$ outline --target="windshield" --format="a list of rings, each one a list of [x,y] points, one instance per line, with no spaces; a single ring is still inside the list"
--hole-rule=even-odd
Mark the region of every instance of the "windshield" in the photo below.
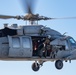
[[[69,38],[69,41],[73,44],[75,44],[76,43],[74,39],[73,38]]]

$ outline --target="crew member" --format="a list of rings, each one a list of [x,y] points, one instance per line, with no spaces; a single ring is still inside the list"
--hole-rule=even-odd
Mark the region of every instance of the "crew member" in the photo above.
[[[52,37],[49,36],[47,37],[46,37],[45,41],[39,45],[38,49],[38,53],[39,57],[43,57],[42,56],[46,57],[47,55],[48,45],[50,45],[50,38]]]

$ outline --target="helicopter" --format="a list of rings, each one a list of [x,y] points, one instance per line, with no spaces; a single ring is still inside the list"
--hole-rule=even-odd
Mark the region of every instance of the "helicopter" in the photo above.
[[[32,2],[27,1],[29,0],[24,0],[24,3],[27,7],[27,12],[28,14],[24,16],[14,16],[4,15],[0,15],[0,19],[13,19],[11,18],[19,20],[29,21],[29,24],[27,24],[24,26],[18,26],[17,24],[13,24],[10,26],[7,25],[9,24],[4,24],[4,28],[2,29],[0,29],[0,60],[5,60],[3,61],[9,60],[10,62],[10,60],[31,61],[35,61],[32,65],[32,70],[36,72],[37,71],[42,67],[45,62],[50,61],[54,62],[55,60],[55,67],[59,70],[61,70],[63,67],[63,61],[67,62],[67,61],[71,62],[71,60],[76,60],[76,41],[72,38],[74,37],[68,36],[64,35],[66,34],[61,34],[61,33],[55,30],[50,28],[43,25],[39,25],[38,22],[39,21],[44,20],[44,21],[48,20],[59,19],[76,19],[76,17],[57,18],[53,18],[42,16],[41,16],[38,14],[33,14],[33,10],[32,6],[33,4],[33,0],[31,0]],[[49,44],[48,45],[44,43],[47,39],[49,40]],[[41,46],[42,45],[44,46]]]

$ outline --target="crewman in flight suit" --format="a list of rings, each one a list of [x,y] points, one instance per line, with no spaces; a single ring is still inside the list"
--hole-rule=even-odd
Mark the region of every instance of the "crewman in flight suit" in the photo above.
[[[38,56],[40,57],[44,56],[45,58],[47,55],[48,45],[50,45],[50,38],[52,37],[48,36],[47,36],[44,42],[39,45],[38,50]],[[44,55],[43,56],[43,54],[44,54]]]

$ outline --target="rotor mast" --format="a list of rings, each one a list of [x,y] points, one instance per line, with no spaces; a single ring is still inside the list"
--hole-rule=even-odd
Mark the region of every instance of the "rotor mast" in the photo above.
[[[23,19],[23,20],[30,21],[28,22],[32,25],[37,24],[38,26],[38,21],[43,20],[47,20],[52,19],[47,17],[41,16],[39,16],[39,14],[34,15],[36,14],[28,14],[24,16]]]

